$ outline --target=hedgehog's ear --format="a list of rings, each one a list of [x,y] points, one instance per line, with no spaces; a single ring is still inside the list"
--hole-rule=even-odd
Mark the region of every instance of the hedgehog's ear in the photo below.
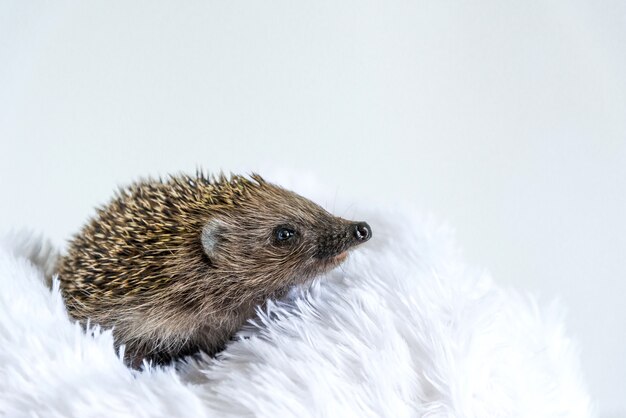
[[[217,253],[217,248],[222,234],[225,228],[225,224],[221,221],[216,219],[213,219],[206,223],[202,230],[201,239],[202,244],[204,251],[211,261]]]

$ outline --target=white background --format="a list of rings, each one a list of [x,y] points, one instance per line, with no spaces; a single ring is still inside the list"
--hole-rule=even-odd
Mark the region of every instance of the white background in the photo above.
[[[96,205],[107,201],[115,187],[141,176],[194,170],[198,165],[210,170],[291,169],[312,173],[345,201],[413,204],[453,224],[469,261],[490,270],[498,282],[538,294],[544,302],[558,296],[568,308],[568,331],[580,343],[587,382],[603,416],[626,416],[626,1],[415,1],[411,2],[329,1],[128,2],[0,1],[0,230],[28,226],[61,243],[78,229]]]

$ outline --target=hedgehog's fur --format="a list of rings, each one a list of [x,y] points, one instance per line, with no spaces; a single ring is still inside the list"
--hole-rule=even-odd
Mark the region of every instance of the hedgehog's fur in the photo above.
[[[305,198],[265,181],[259,175],[209,178],[199,173],[195,176],[177,175],[164,180],[144,180],[121,190],[107,206],[98,209],[97,214],[70,243],[67,255],[61,258],[57,268],[64,297],[70,314],[77,320],[112,328],[117,346],[125,344],[125,359],[136,367],[144,358],[162,362],[200,350],[212,353],[217,352],[254,312],[254,307],[270,298],[282,296],[290,287],[336,266],[344,259],[345,251],[359,242],[353,238],[355,225],[365,225],[368,233],[364,241],[372,234],[366,224],[356,224],[334,216]],[[297,232],[287,245],[277,241],[276,232],[284,224]]]

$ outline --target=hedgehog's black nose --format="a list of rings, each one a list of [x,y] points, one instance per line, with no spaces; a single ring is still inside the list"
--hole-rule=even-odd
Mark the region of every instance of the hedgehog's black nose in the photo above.
[[[353,224],[353,234],[355,239],[360,242],[364,242],[369,240],[372,236],[372,232],[370,226],[365,222],[361,222]]]

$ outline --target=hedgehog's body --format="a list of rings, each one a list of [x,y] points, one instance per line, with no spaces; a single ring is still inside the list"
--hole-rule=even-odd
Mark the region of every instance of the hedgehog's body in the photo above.
[[[123,190],[87,224],[71,244],[67,255],[61,259],[58,268],[62,291],[71,316],[81,321],[113,328],[116,344],[125,344],[126,359],[136,366],[142,358],[164,361],[200,350],[212,353],[217,352],[253,313],[255,306],[272,297],[280,297],[291,287],[339,264],[350,247],[369,239],[371,232],[367,224],[350,222],[333,216],[307,199],[264,181],[258,175],[249,179],[239,176],[210,180],[201,175],[172,177],[166,181],[143,181]]]

